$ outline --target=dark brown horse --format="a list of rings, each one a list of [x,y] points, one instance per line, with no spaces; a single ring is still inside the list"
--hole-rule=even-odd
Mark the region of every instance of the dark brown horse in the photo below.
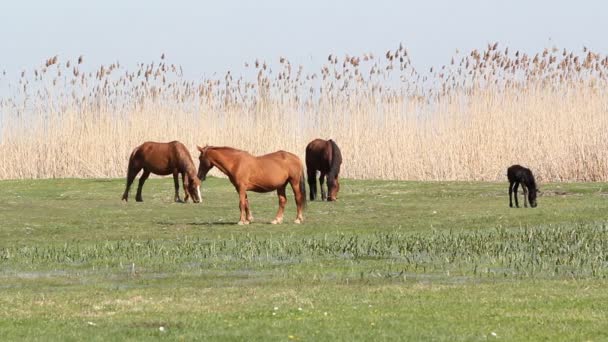
[[[275,219],[270,223],[275,224],[282,223],[284,210],[286,202],[286,187],[289,183],[293,190],[297,207],[297,216],[294,222],[298,224],[304,221],[302,213],[306,203],[306,194],[304,172],[301,160],[294,154],[283,151],[279,151],[261,156],[253,156],[247,152],[228,147],[197,146],[200,153],[199,159],[200,163],[198,173],[199,179],[204,180],[209,170],[215,166],[228,177],[239,194],[240,219],[238,224],[248,224],[254,220],[251,212],[247,195],[247,191],[266,192],[277,190],[279,201],[279,208]]]
[[[339,174],[342,161],[341,151],[333,140],[329,140],[315,139],[308,144],[306,148],[306,162],[308,181],[310,189],[310,199],[315,200],[317,194],[316,175],[316,170],[320,171],[319,181],[321,190],[321,196],[322,200],[335,201],[340,188],[339,179]],[[328,198],[323,187],[325,177],[327,177],[327,185],[329,197]]]
[[[142,188],[144,183],[151,173],[159,175],[166,175],[173,174],[175,189],[175,202],[181,202],[179,195],[179,183],[178,176],[181,172],[185,196],[184,201],[188,200],[190,195],[195,203],[201,202],[200,185],[200,181],[196,174],[196,169],[191,156],[187,148],[181,142],[173,141],[168,143],[146,142],[134,149],[129,159],[126,188],[122,198],[124,201],[128,201],[129,190],[137,174],[143,169],[143,173],[140,178],[135,201],[142,202]]]

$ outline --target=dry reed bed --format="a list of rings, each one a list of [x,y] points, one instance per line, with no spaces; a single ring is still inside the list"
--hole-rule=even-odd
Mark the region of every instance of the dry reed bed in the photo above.
[[[163,54],[159,63],[138,65],[133,72],[116,63],[88,72],[83,58],[73,61],[60,61],[55,56],[33,71],[24,71],[16,82],[1,73],[0,82],[6,94],[0,101],[0,179],[64,177],[123,177],[130,151],[141,142],[181,140],[194,151],[196,144],[229,145],[259,154],[281,149],[303,155],[306,143],[315,137],[334,138],[341,147],[344,157],[343,176],[354,178],[429,180],[504,180],[507,166],[516,162],[532,167],[543,181],[608,181],[608,98],[607,93],[608,57],[586,50],[579,54],[549,48],[533,56],[501,49],[494,44],[481,51],[455,55],[447,65],[421,73],[411,66],[406,49],[400,46],[380,57],[369,54],[339,57],[331,55],[318,72],[307,73],[281,56],[275,69],[265,62],[257,61],[247,64],[243,75],[238,78],[229,72],[220,78],[193,82],[185,79],[179,66],[167,63]]]

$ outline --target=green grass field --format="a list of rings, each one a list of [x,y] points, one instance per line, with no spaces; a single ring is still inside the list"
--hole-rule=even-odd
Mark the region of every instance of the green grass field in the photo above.
[[[608,183],[543,184],[537,209],[509,209],[506,183],[343,181],[338,203],[309,202],[303,225],[290,224],[295,217],[295,205],[290,192],[284,225],[270,225],[277,208],[276,194],[249,194],[255,222],[248,226],[238,226],[238,196],[226,179],[210,178],[203,184],[203,204],[173,204],[172,178],[149,180],[144,189],[144,203],[128,202],[120,202],[125,180],[54,180],[0,181],[0,328],[2,340],[271,340],[427,340],[442,341],[529,340],[608,341]]]

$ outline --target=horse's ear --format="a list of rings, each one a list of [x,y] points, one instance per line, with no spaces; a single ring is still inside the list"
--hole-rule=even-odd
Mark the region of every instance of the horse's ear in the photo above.
[[[199,152],[203,153],[204,152],[204,148],[197,145],[197,150],[198,148]]]

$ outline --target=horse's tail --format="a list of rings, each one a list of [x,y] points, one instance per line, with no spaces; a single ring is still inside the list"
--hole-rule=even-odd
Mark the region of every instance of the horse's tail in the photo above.
[[[299,188],[301,193],[302,199],[302,204],[303,208],[306,208],[307,203],[306,188],[306,182],[304,169],[302,168],[301,176],[300,177]]]
[[[126,187],[122,197],[123,202],[124,201],[128,201],[128,195],[131,185],[139,170],[136,170],[136,168],[134,164],[135,162],[135,156],[137,152],[141,146],[137,146],[132,152],[129,158],[127,170],[127,176]]]
[[[330,166],[328,181],[328,185],[330,181],[329,178],[333,183],[333,179],[338,175],[340,171],[340,167],[342,163],[342,157],[341,152],[336,143],[331,139],[329,139],[329,143],[331,144],[332,148],[332,160]]]

